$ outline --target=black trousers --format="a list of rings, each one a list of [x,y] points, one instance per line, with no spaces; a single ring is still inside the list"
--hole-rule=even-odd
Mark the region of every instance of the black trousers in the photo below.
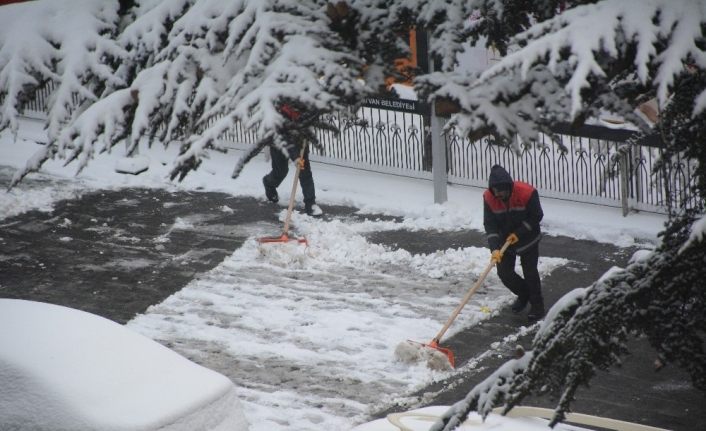
[[[515,265],[517,256],[516,252],[509,250],[505,253],[501,261],[497,265],[497,270],[499,277],[505,286],[520,298],[528,299],[530,304],[537,307],[544,306],[543,298],[541,290],[541,281],[538,270],[539,248],[539,243],[537,243],[519,255],[524,278],[515,272]]]
[[[280,185],[287,175],[289,170],[289,160],[278,148],[270,147],[271,163],[272,170],[263,178],[266,185],[276,188]],[[313,177],[309,160],[309,151],[307,147],[304,153],[304,166],[301,171],[299,176],[299,180],[303,193],[305,205],[313,205],[316,201]]]

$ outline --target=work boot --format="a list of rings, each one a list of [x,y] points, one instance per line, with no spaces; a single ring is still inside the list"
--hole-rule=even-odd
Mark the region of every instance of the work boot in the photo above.
[[[530,322],[533,322],[542,319],[545,315],[544,305],[542,304],[531,304],[530,307],[527,317]]]
[[[277,203],[279,199],[278,193],[276,188],[268,185],[266,181],[266,176],[265,178],[264,176],[262,181],[265,189],[265,193],[267,200],[273,203]]]
[[[528,298],[525,296],[518,296],[515,300],[511,306],[511,311],[515,314],[517,314],[523,311],[526,307],[528,303]]]
[[[305,211],[307,215],[315,217],[319,217],[322,216],[323,212],[321,208],[318,205],[314,204],[306,204],[305,207]]]

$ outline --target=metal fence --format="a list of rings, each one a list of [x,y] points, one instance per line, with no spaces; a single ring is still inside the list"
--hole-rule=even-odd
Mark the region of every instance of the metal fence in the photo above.
[[[52,94],[56,88],[52,81],[47,81],[36,89],[32,98],[21,102],[21,106],[20,113],[25,117],[37,119],[45,119],[50,108],[49,101]],[[78,94],[74,93],[72,96],[73,105],[78,105],[80,99]],[[0,104],[4,103],[4,96],[0,96]]]
[[[395,111],[368,106],[360,109],[353,115],[346,113],[338,113],[324,116],[324,121],[338,128],[339,134],[328,131],[320,131],[318,137],[324,151],[314,150],[312,159],[335,164],[421,178],[431,178],[430,159],[430,152],[425,150],[425,140],[423,116],[412,112]]]
[[[685,159],[678,155],[667,163],[666,175],[657,175],[654,168],[665,152],[657,139],[644,140],[632,145],[623,145],[635,132],[595,126],[585,126],[577,130],[557,126],[556,142],[543,134],[538,141],[518,143],[519,152],[508,146],[497,145],[490,137],[472,141],[451,131],[443,136],[446,148],[448,183],[486,188],[490,168],[495,164],[501,164],[517,179],[533,184],[542,195],[568,200],[623,208],[626,213],[629,209],[665,213],[669,207],[693,207],[699,203],[690,192],[694,179],[695,162]],[[405,110],[383,106],[371,100],[353,116],[329,115],[324,119],[341,130],[341,135],[321,131],[319,136],[324,148],[323,153],[315,152],[318,161],[419,178],[431,179],[431,145],[428,130],[429,119],[423,114],[425,107],[419,103]]]
[[[626,212],[630,209],[665,213],[668,208],[693,207],[699,204],[690,192],[696,162],[678,156],[667,163],[666,175],[655,175],[654,167],[663,154],[659,141],[653,140],[627,146],[622,145],[634,132],[591,126],[576,131],[565,127],[557,127],[558,142],[542,135],[537,142],[518,142],[519,152],[509,147],[497,145],[490,137],[472,141],[451,131],[445,134],[442,141],[446,149],[448,183],[485,187],[491,166],[500,163],[517,179],[533,184],[542,195],[574,201],[621,207]],[[312,149],[312,160],[337,165],[431,180],[432,149],[427,105],[414,101],[379,98],[370,98],[355,112],[343,112],[326,115],[321,119],[339,129],[339,135],[322,129],[318,136],[324,150]],[[52,88],[47,87],[36,93],[36,98],[25,105],[25,113],[30,116],[44,115]],[[234,146],[254,143],[255,134],[237,124],[221,138]]]
[[[689,191],[694,182],[695,161],[686,160],[680,154],[668,162],[664,173],[655,173],[655,166],[665,153],[659,141],[652,139],[630,145],[623,145],[635,132],[586,125],[579,130],[570,132],[565,128],[553,140],[542,134],[537,142],[517,142],[517,149],[498,145],[489,137],[474,141],[463,138],[452,132],[445,134],[449,182],[486,187],[490,168],[493,164],[501,164],[517,179],[533,184],[543,195],[571,200],[645,211],[665,212],[669,206],[693,208],[699,203]]]

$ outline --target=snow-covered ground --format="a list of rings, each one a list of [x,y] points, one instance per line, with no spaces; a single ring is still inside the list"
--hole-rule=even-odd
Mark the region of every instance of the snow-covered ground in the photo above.
[[[395,362],[393,351],[399,342],[409,338],[429,341],[490,259],[487,249],[471,247],[420,256],[367,243],[364,233],[390,229],[482,229],[482,190],[468,187],[449,187],[447,204],[433,205],[432,182],[347,169],[312,163],[319,204],[350,204],[364,211],[402,216],[403,222],[383,221],[347,222],[310,218],[296,213],[293,220],[297,233],[306,235],[311,247],[295,245],[257,246],[256,237],[276,234],[265,225],[252,227],[251,239],[213,270],[198,277],[181,290],[128,323],[127,327],[162,343],[231,378],[235,384],[252,431],[278,430],[348,429],[365,420],[368,413],[405,398],[409,392],[449,374]],[[239,153],[235,151],[207,161],[181,183],[172,183],[165,179],[177,149],[157,147],[140,152],[150,160],[150,170],[137,176],[114,173],[114,168],[120,161],[122,148],[109,155],[102,155],[75,179],[71,168],[52,162],[10,192],[0,194],[0,219],[36,207],[47,211],[55,201],[100,188],[135,186],[222,191],[237,195],[263,197],[261,178],[269,169],[263,157],[250,162],[236,181],[229,177]],[[623,218],[617,209],[543,198],[544,232],[628,246],[654,243],[665,217],[642,213]],[[472,300],[451,328],[450,333],[483,321],[512,299],[493,273],[479,294]],[[7,133],[0,135],[0,164],[20,167],[38,146],[30,141],[43,139],[41,129],[34,123],[26,122],[15,143]],[[566,263],[564,259],[540,258],[540,272],[544,275]],[[279,189],[283,220],[292,176]]]

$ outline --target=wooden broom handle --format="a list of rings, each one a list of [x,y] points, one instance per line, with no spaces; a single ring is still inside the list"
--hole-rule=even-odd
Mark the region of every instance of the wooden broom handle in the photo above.
[[[296,168],[294,176],[294,180],[292,186],[288,208],[282,235],[287,236],[289,229],[297,188],[299,178],[304,155],[306,148],[307,142],[305,141],[302,146],[299,156],[295,163],[296,164]]]
[[[433,340],[438,343],[458,315],[473,295],[481,285],[495,264],[491,257],[491,260],[484,270],[479,278],[469,290],[459,304],[455,309],[445,324]],[[508,239],[501,248],[500,252],[504,254],[511,244]]]

